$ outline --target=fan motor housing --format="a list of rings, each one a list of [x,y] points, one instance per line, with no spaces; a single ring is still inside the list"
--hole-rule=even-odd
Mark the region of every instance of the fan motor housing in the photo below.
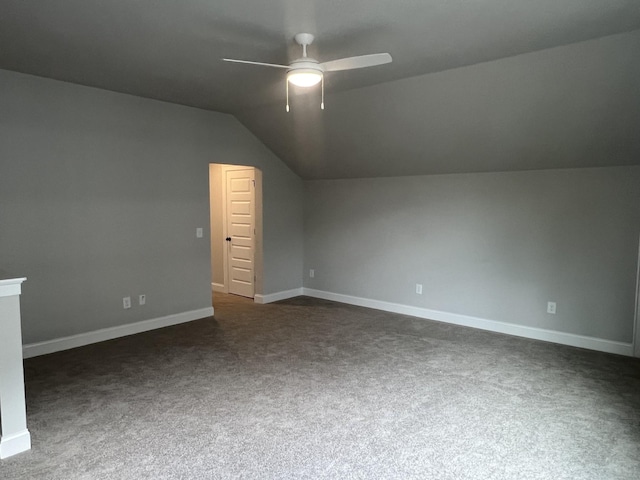
[[[289,68],[288,73],[295,71],[306,70],[311,70],[315,72],[323,73],[324,69],[320,65],[318,62],[313,59],[307,58],[302,58],[293,61],[290,65],[290,70]]]

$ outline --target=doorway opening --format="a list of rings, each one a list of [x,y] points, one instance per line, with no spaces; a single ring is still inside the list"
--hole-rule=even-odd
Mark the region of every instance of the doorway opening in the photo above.
[[[262,181],[262,171],[251,166],[223,164],[209,164],[210,208],[212,293],[219,292],[232,294],[250,298],[262,293]]]

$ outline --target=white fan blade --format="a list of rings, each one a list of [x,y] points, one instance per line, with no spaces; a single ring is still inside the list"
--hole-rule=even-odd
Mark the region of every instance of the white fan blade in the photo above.
[[[227,62],[238,63],[256,65],[271,67],[288,69],[292,67],[285,65],[274,64],[259,62],[242,60],[223,58],[222,60]]]
[[[392,56],[388,53],[380,53],[376,54],[373,54],[344,58],[331,61],[320,64],[320,66],[325,71],[337,71],[355,69],[359,68],[375,66],[392,62]]]

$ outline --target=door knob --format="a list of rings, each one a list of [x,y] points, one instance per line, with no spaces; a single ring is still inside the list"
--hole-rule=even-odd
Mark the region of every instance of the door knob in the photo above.
[[[228,242],[232,241],[231,240],[231,237],[227,237],[225,240]]]

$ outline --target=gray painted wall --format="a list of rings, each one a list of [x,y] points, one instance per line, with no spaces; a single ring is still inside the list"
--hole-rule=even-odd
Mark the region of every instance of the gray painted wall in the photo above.
[[[303,182],[231,116],[0,70],[0,264],[3,269],[28,277],[22,296],[23,330],[26,344],[211,306],[211,269],[209,236],[208,165],[212,162],[252,165],[262,169],[264,189],[264,294],[301,286],[303,235]],[[122,310],[122,296],[147,294],[147,306]],[[205,239],[195,238],[195,227],[204,227]]]
[[[305,286],[326,291],[467,315],[493,320],[624,342],[632,342],[640,216],[640,166],[602,168],[468,174],[344,180],[306,181],[305,244]],[[556,316],[546,314],[546,301],[557,301]],[[423,296],[415,293],[415,283],[424,284]],[[308,278],[309,268],[315,269],[315,279]]]

